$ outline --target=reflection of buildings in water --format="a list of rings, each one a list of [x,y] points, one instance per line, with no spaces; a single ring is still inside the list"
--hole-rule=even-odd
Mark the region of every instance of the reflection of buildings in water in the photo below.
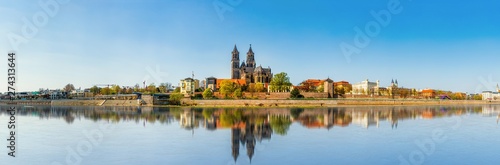
[[[256,142],[265,139],[271,139],[272,130],[269,123],[267,122],[260,124],[255,124],[246,122],[248,123],[243,123],[235,124],[231,130],[232,134],[231,138],[232,142],[232,155],[235,162],[237,161],[239,154],[240,145],[245,146],[247,151],[247,155],[251,163],[255,150]]]
[[[485,105],[483,106],[482,107],[482,116],[487,117],[492,117],[496,115],[497,115],[497,119],[499,114],[500,116],[500,108],[498,106],[490,105]]]
[[[236,162],[239,155],[239,148],[240,146],[239,141],[241,130],[238,128],[232,128],[232,132],[231,130],[232,136],[231,135],[232,144],[231,142],[232,150],[232,155],[235,162]]]
[[[304,126],[308,128],[324,128],[328,129],[328,130],[332,128],[335,123],[343,125],[344,124],[342,120],[340,120],[341,123],[336,122],[335,119],[335,115],[334,110],[330,109],[326,110],[316,111],[305,111],[295,120],[298,121]]]
[[[188,130],[192,130],[199,127],[199,122],[196,118],[195,113],[190,110],[185,110],[183,111],[185,112],[181,113],[179,122],[182,128],[184,128]]]
[[[206,118],[204,121],[204,126],[207,130],[211,130],[212,131],[217,129],[217,121],[215,117],[213,116],[209,117],[211,118]]]
[[[364,128],[368,128],[370,126],[376,126],[378,129],[380,120],[379,117],[379,113],[373,112],[373,110],[372,110],[368,112],[364,111],[352,111],[352,115],[351,113],[352,119],[352,123],[360,125]]]
[[[432,119],[435,115],[435,111],[430,109],[427,109],[423,111],[421,115],[423,119]]]
[[[391,109],[391,110],[387,118],[387,119],[391,124],[392,129],[397,129],[399,120],[397,114],[394,109],[395,108]]]

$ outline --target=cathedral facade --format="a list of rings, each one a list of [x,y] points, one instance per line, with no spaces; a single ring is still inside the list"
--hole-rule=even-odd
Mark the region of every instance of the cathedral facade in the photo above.
[[[272,72],[270,67],[266,68],[264,68],[261,66],[257,66],[255,60],[253,51],[251,45],[250,46],[249,50],[247,53],[246,62],[241,62],[241,64],[240,65],[239,52],[235,44],[233,51],[232,50],[231,71],[231,79],[244,79],[246,82],[246,84],[255,83],[261,83],[265,84],[270,83],[271,80],[273,76]]]

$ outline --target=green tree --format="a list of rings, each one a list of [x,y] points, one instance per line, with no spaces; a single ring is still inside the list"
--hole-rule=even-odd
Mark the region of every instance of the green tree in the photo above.
[[[207,88],[203,93],[203,98],[205,99],[209,99],[213,98],[213,93],[211,89],[209,88]]]
[[[273,76],[273,77],[270,83],[272,92],[273,91],[277,91],[281,92],[289,90],[289,88],[292,84],[291,85],[290,79],[287,74],[288,73],[282,72]]]
[[[121,89],[119,85],[112,85],[111,90],[111,94],[120,94],[118,93],[122,90]]]
[[[233,93],[233,95],[237,98],[241,98],[243,94],[242,89],[241,88],[237,88]]]
[[[174,93],[172,94],[171,94],[169,99],[170,103],[171,104],[176,105],[180,105],[180,101],[184,98],[184,95],[180,93]]]
[[[478,94],[477,94],[475,95],[474,95],[473,99],[476,100],[482,100],[482,95]]]
[[[173,92],[174,93],[180,93],[180,87],[176,87]]]
[[[301,95],[299,90],[296,88],[294,88],[290,93],[290,98],[300,98]]]
[[[111,93],[111,89],[109,87],[105,87],[100,90],[100,91],[102,95],[110,95]]]
[[[264,84],[259,82],[260,83],[255,83],[255,91],[258,92],[264,92]]]
[[[162,83],[158,86],[160,93],[167,93],[167,84],[166,83]]]
[[[90,88],[90,92],[91,92],[95,95],[99,93],[100,93],[100,88],[96,86],[94,86]]]
[[[225,98],[228,98],[230,94],[232,94],[235,90],[235,85],[232,81],[228,80],[223,80],[221,83],[220,88],[219,90],[222,95],[224,95]]]
[[[147,87],[146,91],[150,93],[151,94],[157,93],[157,89],[155,84],[153,83],[152,83],[148,86]]]
[[[325,86],[321,85],[317,88],[317,92],[324,92],[324,87]]]

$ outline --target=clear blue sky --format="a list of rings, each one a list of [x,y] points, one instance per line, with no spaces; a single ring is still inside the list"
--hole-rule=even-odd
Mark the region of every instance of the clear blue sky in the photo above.
[[[219,0],[224,13],[219,14],[214,6],[214,0],[75,0],[59,5],[59,10],[46,23],[38,26],[36,35],[18,45],[18,89],[24,91],[37,90],[41,88],[62,88],[67,82],[83,88],[98,84],[118,84],[124,86],[132,86],[148,78],[147,83],[172,82],[175,86],[182,78],[190,77],[193,70],[197,79],[213,76],[220,78],[229,78],[231,53],[235,43],[239,47],[241,60],[245,58],[248,47],[252,44],[257,65],[270,66],[275,74],[283,71],[288,73],[294,85],[308,78],[331,78],[336,81],[345,80],[354,83],[367,79],[380,81],[386,87],[393,78],[398,80],[401,86],[420,89],[431,88],[467,92],[492,89],[500,79],[499,67],[500,55],[500,2],[495,0],[463,1],[400,0],[400,13],[392,14],[388,26],[381,26],[380,32],[372,37],[369,44],[347,60],[339,47],[342,42],[353,45],[356,34],[354,27],[364,28],[371,21],[377,20],[369,13],[388,9],[388,1],[341,0],[335,1],[314,0],[310,1],[288,0],[276,1],[254,0]],[[24,18],[32,22],[33,16],[45,11],[36,0],[0,1],[0,49],[6,61],[7,52],[14,49],[8,38],[13,34],[23,36]],[[5,62],[0,73],[7,76]],[[155,74],[157,66],[161,73]]]

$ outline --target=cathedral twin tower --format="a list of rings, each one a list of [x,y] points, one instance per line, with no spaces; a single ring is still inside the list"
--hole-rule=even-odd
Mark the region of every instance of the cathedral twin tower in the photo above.
[[[262,66],[256,66],[256,63],[254,57],[254,53],[252,49],[251,44],[249,50],[247,53],[246,63],[242,61],[240,66],[239,52],[235,44],[233,51],[232,50],[231,71],[231,79],[243,79],[245,80],[247,85],[251,83],[261,83],[266,84],[270,82],[273,76],[272,72],[270,67],[266,68],[262,68]]]

